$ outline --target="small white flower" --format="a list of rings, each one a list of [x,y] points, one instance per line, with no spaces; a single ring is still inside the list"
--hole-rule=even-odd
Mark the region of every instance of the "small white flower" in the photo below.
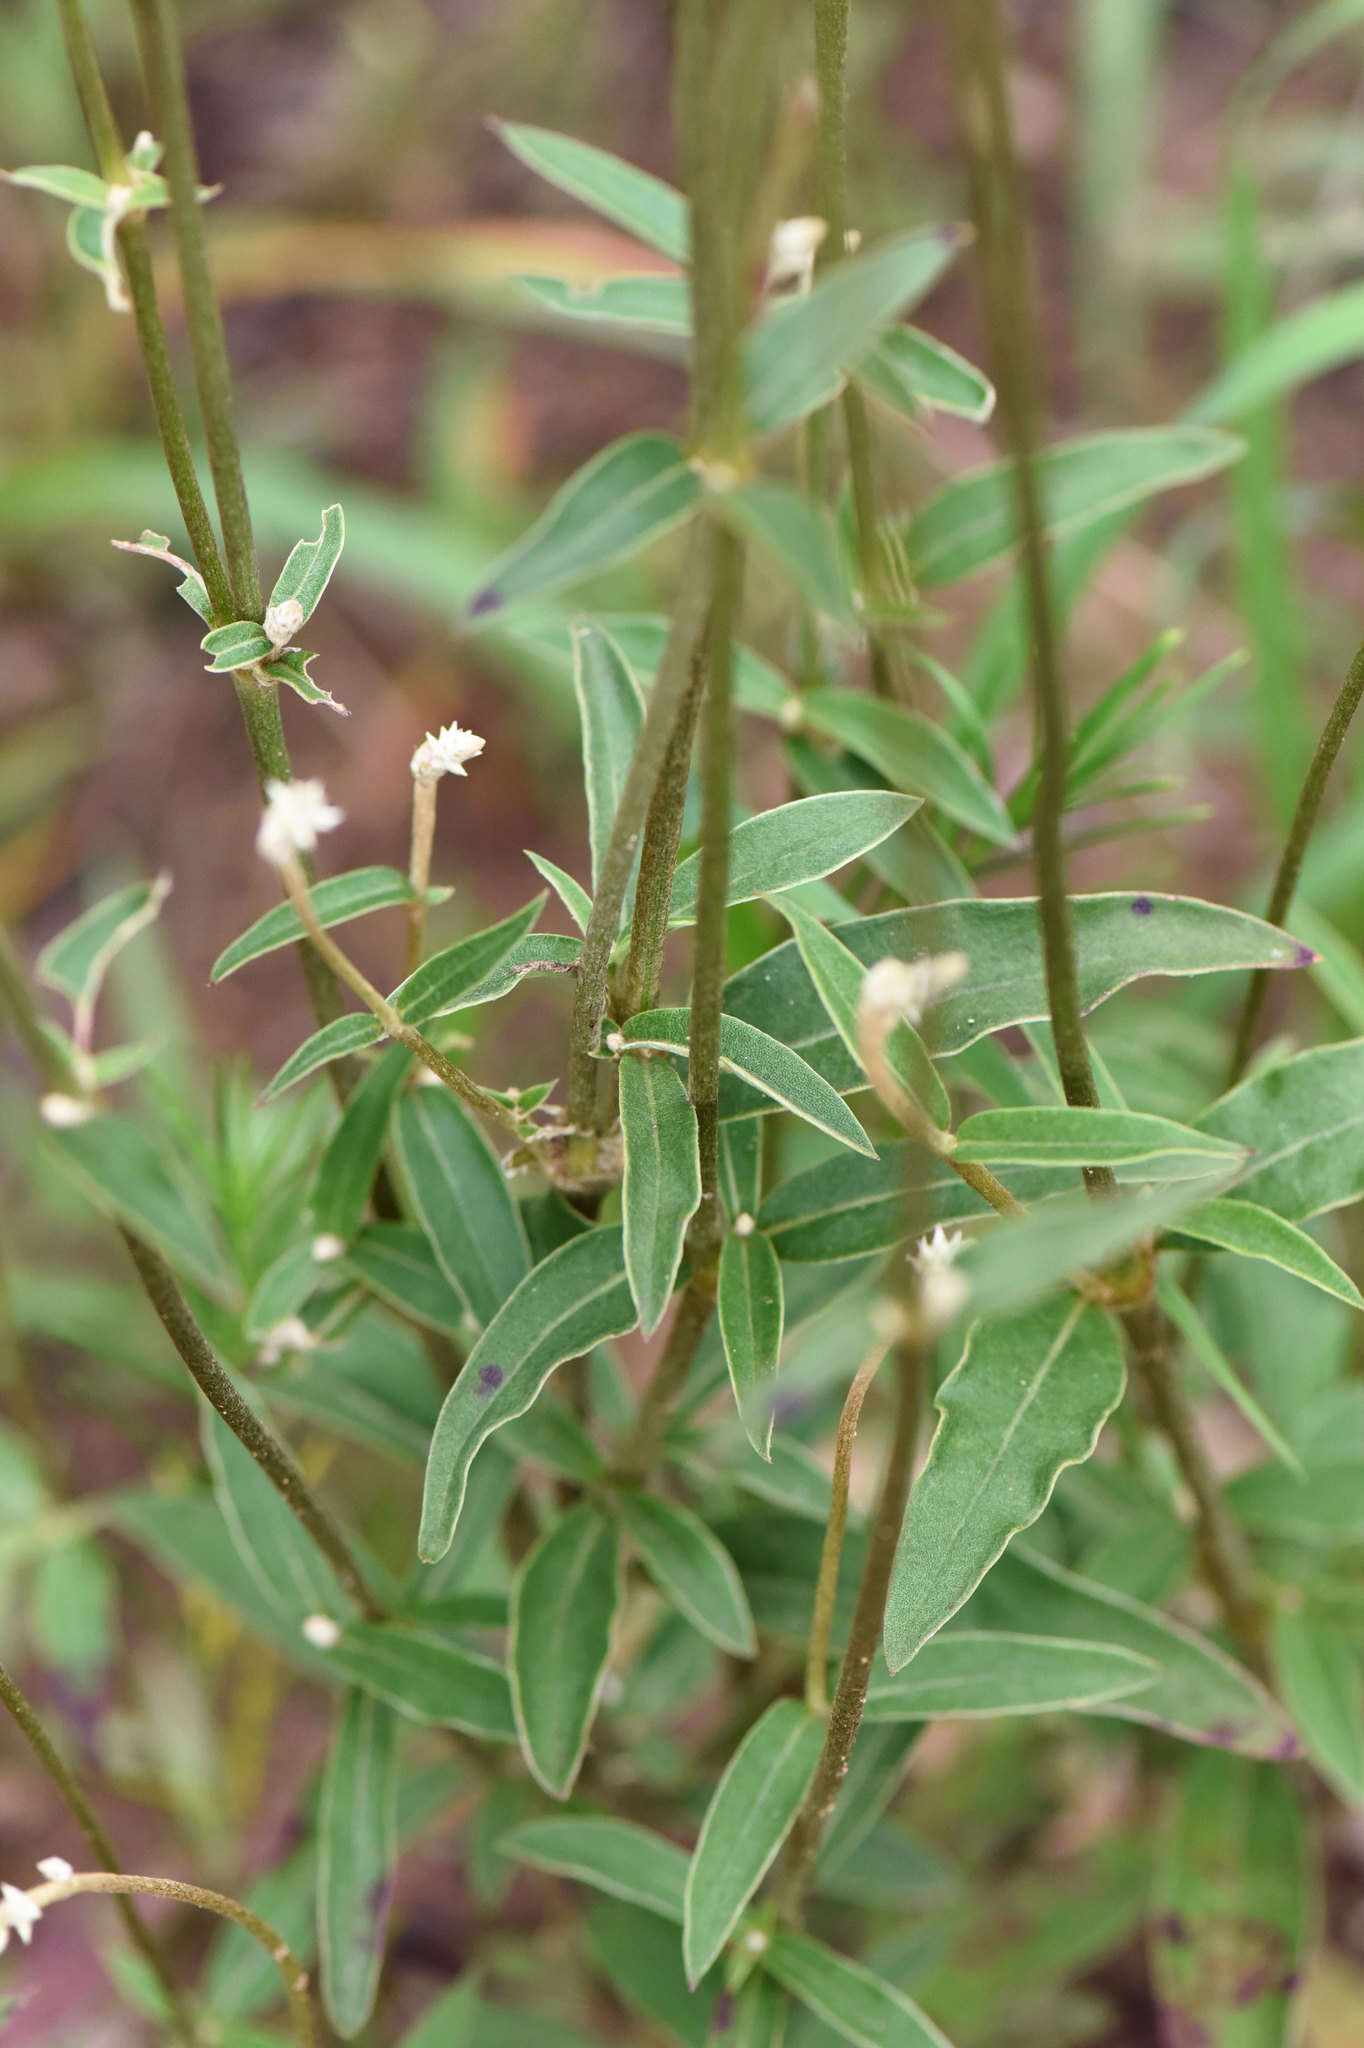
[[[613,1054],[619,1054],[623,1052],[627,1042],[623,1033],[618,1030],[614,1030],[606,1034],[604,1043],[607,1050]]]
[[[965,976],[970,962],[965,954],[957,951],[926,956],[911,962],[887,957],[875,963],[863,977],[858,1006],[859,1024],[864,1031],[887,1031],[900,1017],[917,1027],[926,1012]]]
[[[484,739],[452,722],[434,735],[429,733],[413,754],[410,765],[413,777],[420,782],[433,782],[447,774],[467,775],[467,770],[464,764],[482,754],[486,743]]]
[[[345,1239],[335,1233],[320,1233],[313,1238],[311,1245],[311,1256],[315,1263],[330,1263],[342,1257],[346,1250]]]
[[[827,221],[817,216],[803,216],[779,221],[770,237],[765,288],[768,292],[791,288],[800,293],[808,292],[811,285],[816,254],[827,233]]]
[[[42,1917],[42,1911],[27,1892],[5,1882],[0,1884],[0,1910],[6,1935],[13,1930],[27,1947],[31,1942],[33,1925]]]
[[[914,1252],[910,1256],[915,1268],[922,1273],[932,1269],[948,1268],[954,1264],[965,1243],[964,1234],[959,1230],[948,1232],[940,1222],[930,1235],[921,1236]]]
[[[324,1652],[333,1649],[340,1640],[342,1631],[339,1624],[330,1616],[320,1613],[314,1613],[307,1616],[302,1624],[302,1635],[314,1647]]]
[[[755,1217],[746,1212],[742,1212],[735,1219],[732,1227],[735,1235],[742,1238],[750,1237],[756,1229]]]
[[[777,721],[783,731],[796,732],[802,727],[805,715],[804,705],[799,697],[793,694],[785,699],[779,708]]]
[[[96,1113],[91,1104],[68,1094],[54,1092],[43,1095],[39,1104],[39,1112],[43,1122],[56,1129],[74,1128],[90,1120]]]
[[[41,1875],[47,1880],[53,1882],[61,1882],[75,1875],[73,1866],[61,1856],[50,1856],[39,1860],[37,1867]]]
[[[304,607],[296,597],[280,603],[269,606],[265,612],[263,628],[273,647],[278,650],[286,647],[305,622]]]
[[[760,1928],[755,1927],[748,1930],[741,1938],[741,1946],[748,1954],[761,1955],[770,1947],[770,1936]]]
[[[303,1319],[296,1314],[281,1319],[266,1333],[257,1356],[257,1363],[267,1366],[277,1365],[284,1355],[290,1353],[309,1352],[318,1349],[319,1340]]]
[[[910,1259],[918,1275],[921,1307],[930,1329],[938,1332],[951,1323],[964,1305],[969,1293],[969,1284],[965,1275],[956,1269],[955,1262],[965,1242],[961,1231],[949,1232],[939,1223],[930,1236],[921,1237]]]
[[[277,867],[288,867],[298,852],[313,852],[320,833],[331,831],[343,822],[345,812],[328,802],[323,784],[320,779],[305,779],[286,783],[271,779],[265,784],[266,805],[256,837],[256,848],[261,857]]]

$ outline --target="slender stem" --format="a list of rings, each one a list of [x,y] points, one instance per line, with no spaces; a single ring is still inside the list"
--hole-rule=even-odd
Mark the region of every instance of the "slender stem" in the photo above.
[[[682,1294],[662,1353],[646,1388],[638,1412],[622,1437],[612,1464],[612,1478],[617,1484],[631,1486],[642,1484],[657,1461],[662,1446],[669,1413],[685,1383],[715,1305],[714,1290],[691,1280]]]
[[[621,1021],[655,1005],[660,990],[662,963],[685,806],[693,744],[705,680],[704,637],[692,652],[689,686],[682,701],[645,820],[632,923],[630,949],[620,991]]]
[[[406,970],[410,975],[422,961],[426,912],[426,892],[429,886],[436,819],[438,778],[414,776],[413,787],[409,880],[415,895],[407,910]]]
[[[111,1841],[81,1787],[48,1736],[34,1708],[4,1666],[0,1664],[0,1701],[9,1713],[74,1819],[97,1861],[113,1873],[119,1871],[119,1860]],[[116,1905],[129,1937],[153,1973],[172,2011],[177,2030],[190,2048],[198,2038],[192,2016],[158,1944],[126,1897],[119,1897]]]
[[[193,1315],[168,1264],[155,1249],[120,1224],[119,1229],[149,1299],[181,1359],[206,1399],[258,1464],[331,1565],[344,1591],[366,1620],[383,1621],[386,1613],[372,1593],[342,1533],[314,1494],[289,1452],[269,1431],[239,1393],[231,1377],[220,1364]]]
[[[881,1637],[894,1559],[909,1495],[919,1422],[922,1358],[918,1340],[908,1333],[896,1347],[897,1401],[894,1428],[870,1531],[866,1558],[822,1751],[812,1784],[787,1841],[773,1899],[779,1913],[789,1923],[797,1922],[818,1851],[849,1763],[860,1726],[872,1665]]]
[[[1256,1591],[1253,1570],[1241,1534],[1227,1510],[1198,1428],[1195,1413],[1171,1359],[1171,1327],[1155,1300],[1150,1298],[1126,1310],[1122,1317],[1136,1367],[1157,1422],[1170,1443],[1195,1504],[1203,1574],[1220,1605],[1227,1628],[1251,1664],[1263,1674],[1265,1667],[1264,1612]]]
[[[187,330],[222,529],[233,608],[237,618],[261,619],[262,597],[232,404],[232,387],[222,320],[211,276],[202,207],[198,194],[200,179],[185,79],[176,0],[131,0],[157,131],[165,149],[164,168],[183,291]]]
[[[953,1134],[938,1127],[916,1099],[900,1085],[886,1052],[892,1026],[890,1019],[875,1016],[861,1020],[858,1042],[860,1060],[880,1100],[913,1140],[946,1164],[991,1207],[1004,1217],[1021,1218],[1028,1212],[986,1165],[956,1159]]]
[[[1064,1093],[1070,1104],[1097,1108],[1099,1100],[1084,1033],[1062,837],[1068,758],[1068,709],[1037,465],[1041,380],[1028,250],[1028,232],[1005,84],[999,0],[960,0],[948,10],[952,26],[961,133],[969,167],[984,307],[1005,442],[1011,456],[1024,581],[1032,638],[1032,676],[1040,773],[1034,824],[1034,853],[1049,1010]],[[1092,1191],[1111,1192],[1116,1182],[1107,1168],[1086,1168],[1085,1178]]]
[[[1295,894],[1305,853],[1314,829],[1327,782],[1364,692],[1364,645],[1360,646],[1351,664],[1321,734],[1306,775],[1277,870],[1266,914],[1269,923],[1279,926],[1287,914]],[[1234,1051],[1224,1087],[1231,1089],[1243,1075],[1255,1043],[1269,984],[1269,970],[1256,971],[1248,986],[1236,1034]]]
[[[227,1895],[171,1879],[122,1873],[117,1870],[77,1873],[33,1887],[27,1894],[40,1911],[75,1897],[93,1895],[139,1895],[170,1899],[206,1910],[235,1923],[267,1950],[278,1966],[284,1986],[294,2033],[300,2048],[312,2048],[316,2039],[309,1990],[309,1975],[279,1933],[246,1906]]]
[[[824,1719],[829,1713],[828,1665],[849,1496],[852,1455],[864,1398],[888,1348],[880,1343],[867,1354],[853,1378],[840,1415],[836,1438],[830,1505],[815,1592],[813,1615],[807,1650],[805,1696],[810,1711]]]

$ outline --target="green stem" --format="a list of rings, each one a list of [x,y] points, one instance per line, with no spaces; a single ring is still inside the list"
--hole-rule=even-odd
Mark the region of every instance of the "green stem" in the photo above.
[[[202,206],[198,196],[200,179],[187,94],[176,0],[131,0],[157,132],[165,151],[163,171],[170,195],[170,213],[181,276],[187,330],[224,543],[233,610],[237,618],[259,620],[264,610],[238,441],[233,418],[231,378],[221,315],[212,281]]]
[[[684,1386],[715,1305],[714,1290],[692,1280],[682,1294],[661,1355],[647,1385],[636,1416],[623,1435],[612,1463],[612,1479],[621,1486],[643,1485],[660,1456],[670,1410]]]
[[[969,168],[984,308],[1005,443],[1011,457],[1024,582],[1032,640],[1032,675],[1040,774],[1033,829],[1035,865],[1048,1002],[1061,1080],[1068,1104],[1097,1108],[1099,1100],[1084,1033],[1062,836],[1068,759],[1068,709],[1037,464],[1041,382],[1025,215],[1006,90],[998,0],[960,0],[950,9],[961,132]],[[1093,1192],[1110,1192],[1117,1184],[1108,1168],[1086,1168],[1084,1178]]]
[[[690,676],[645,819],[632,922],[630,950],[620,991],[621,1022],[657,1003],[686,798],[692,750],[705,681],[704,636],[692,652]]]
[[[1364,645],[1360,646],[1351,664],[1318,741],[1302,787],[1278,867],[1266,913],[1269,924],[1281,925],[1293,901],[1307,847],[1314,829],[1327,782],[1364,692]],[[1269,971],[1259,969],[1251,978],[1241,1012],[1225,1088],[1232,1088],[1242,1077],[1254,1047],[1269,983]]]
[[[852,1456],[862,1405],[887,1347],[880,1343],[865,1357],[853,1378],[841,1412],[836,1437],[830,1505],[817,1580],[806,1662],[805,1695],[809,1710],[823,1719],[829,1713],[828,1668],[849,1495]]]
[[[119,1872],[119,1861],[111,1841],[77,1781],[48,1736],[34,1708],[4,1666],[0,1664],[0,1701],[9,1713],[72,1816],[97,1861],[111,1872]],[[177,2031],[188,2048],[193,2048],[198,2037],[192,2016],[157,1942],[126,1897],[118,1897],[117,1908],[128,1935],[154,1975],[170,2007]]]

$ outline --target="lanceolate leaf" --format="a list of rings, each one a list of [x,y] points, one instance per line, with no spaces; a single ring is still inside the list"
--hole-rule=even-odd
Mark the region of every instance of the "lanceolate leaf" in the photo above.
[[[1238,1180],[1236,1196],[1298,1222],[1356,1199],[1364,1190],[1364,1038],[1312,1049],[1248,1079],[1213,1106],[1199,1121],[1202,1128],[1246,1146],[1254,1155],[1248,1171]]]
[[[365,1226],[348,1250],[345,1266],[381,1299],[419,1322],[458,1338],[467,1335],[467,1310],[461,1295],[457,1294],[440,1268],[426,1234],[410,1226],[382,1221]]]
[[[568,136],[529,125],[497,121],[491,125],[510,151],[540,176],[677,263],[686,263],[690,247],[685,197],[669,185],[606,151]]]
[[[668,1306],[682,1256],[686,1228],[701,1198],[696,1115],[683,1082],[665,1057],[626,1057],[620,1063],[620,1112],[624,1151],[623,1215],[625,1261],[644,1336],[652,1335]]]
[[[530,850],[526,850],[526,857],[545,881],[549,883],[579,931],[585,933],[591,911],[591,898],[588,892],[571,876],[546,857]]]
[[[731,1229],[722,1246],[717,1298],[718,1315],[726,1360],[738,1410],[750,1443],[763,1459],[769,1459],[775,1411],[775,1391],[783,1331],[784,1305],[781,1266],[769,1240],[761,1231],[741,1232]]]
[[[207,673],[227,673],[271,658],[276,650],[260,625],[251,621],[237,621],[211,630],[201,641],[201,648],[213,658],[207,666]]]
[[[473,1456],[489,1435],[529,1407],[555,1366],[634,1326],[636,1311],[624,1266],[622,1235],[618,1229],[604,1228],[586,1232],[558,1249],[527,1275],[476,1344],[442,1408],[432,1440],[423,1501],[419,1553],[428,1563],[442,1557],[451,1544]]]
[[[799,799],[743,821],[731,833],[727,902],[734,904],[786,890],[830,874],[866,853],[900,827],[919,807],[918,800],[887,791],[856,791]],[[680,862],[674,881],[669,921],[675,926],[694,922],[699,880],[699,854]]]
[[[587,1938],[599,1964],[623,2002],[661,2030],[661,2037],[685,2048],[707,2048],[713,2039],[710,2026],[722,1988],[721,1972],[716,1968],[693,1989],[686,1984],[676,1931],[655,1916],[635,1906],[607,1899],[592,1901],[587,1910]],[[742,2036],[736,2044],[731,2030],[727,2030],[726,2048],[742,2048]]]
[[[829,514],[791,487],[759,478],[727,490],[716,500],[726,519],[738,527],[742,535],[756,542],[803,595],[810,607],[851,627],[856,617],[852,592],[845,573]]]
[[[419,1026],[461,1003],[504,964],[535,923],[547,899],[544,893],[493,927],[462,940],[427,960],[395,990],[389,999],[405,1022]]]
[[[1307,1478],[1301,1460],[1237,1374],[1192,1301],[1180,1289],[1168,1269],[1159,1273],[1157,1286],[1159,1303],[1194,1355],[1283,1463],[1301,1480]]]
[[[399,1105],[395,1125],[398,1155],[421,1222],[444,1275],[465,1301],[476,1323],[486,1328],[529,1270],[529,1255],[519,1214],[498,1159],[468,1113],[447,1089],[423,1087],[411,1091]]]
[[[1204,1201],[1179,1216],[1179,1234],[1244,1256],[1265,1260],[1357,1308],[1364,1308],[1364,1299],[1352,1280],[1314,1239],[1280,1215],[1251,1201],[1229,1196]]]
[[[1157,1163],[1160,1175],[1175,1177],[1177,1168],[1192,1174],[1204,1173],[1246,1156],[1237,1145],[1158,1116],[1124,1111],[1050,1105],[1030,1108],[986,1110],[966,1119],[959,1128],[953,1156],[967,1162],[998,1164],[1068,1165]]]
[[[1121,1337],[1107,1313],[1064,1296],[1024,1315],[984,1321],[973,1327],[962,1360],[938,1391],[939,1422],[926,1466],[916,1482],[895,1562],[885,1624],[886,1657],[892,1672],[899,1671],[969,1597],[1014,1535],[1041,1514],[1063,1469],[1090,1456],[1104,1421],[1121,1399],[1125,1379]]]
[[[350,1614],[350,1600],[342,1591],[332,1568],[257,1462],[216,1414],[205,1407],[201,1422],[206,1459],[213,1477],[215,1495],[237,1551],[265,1599],[287,1623],[298,1628],[307,1615],[319,1612],[341,1622]]]
[[[1057,539],[1172,487],[1217,473],[1239,458],[1245,446],[1236,436],[1202,426],[1179,426],[1106,432],[1058,444],[1045,451],[1038,464],[1048,530]],[[920,586],[935,587],[967,577],[1008,551],[1018,536],[1012,464],[1005,461],[958,478],[937,495],[910,524],[906,535],[911,571]]]
[[[365,1692],[351,1691],[343,1701],[324,1778],[320,1805],[317,1911],[323,2001],[332,2027],[346,2040],[358,2033],[372,2011],[382,1962],[397,1842],[397,1727],[392,1710]]]
[[[432,1632],[394,1622],[373,1623],[353,1622],[344,1629],[339,1642],[325,1653],[328,1667],[340,1678],[379,1697],[412,1721],[456,1728],[490,1740],[511,1741],[516,1738],[507,1678],[498,1664]]]
[[[384,1149],[392,1107],[411,1065],[412,1055],[404,1046],[394,1045],[372,1066],[349,1099],[318,1166],[312,1201],[312,1223],[316,1233],[336,1235],[348,1243],[360,1226]]]
[[[694,1985],[720,1954],[744,1909],[780,1849],[810,1785],[823,1743],[823,1725],[799,1701],[781,1698],[751,1728],[732,1757],[712,1797],[688,1873],[685,1898],[683,1945],[688,1981]]]
[[[737,1018],[726,1015],[721,1018],[721,1068],[854,1150],[870,1155],[873,1150],[863,1129],[835,1092],[800,1058],[792,1054],[784,1044]],[[684,1053],[688,1042],[689,1012],[678,1008],[639,1013],[624,1026],[626,1040],[661,1043]]]
[[[905,1994],[859,1964],[835,1953],[809,1936],[780,1929],[763,1956],[763,1968],[811,2012],[858,2048],[935,2048],[952,2048],[944,2035]]]
[[[336,1059],[348,1056],[376,1043],[384,1034],[382,1027],[372,1015],[365,1013],[347,1013],[313,1033],[278,1070],[262,1093],[262,1100],[270,1101],[325,1065]]]
[[[540,1869],[573,1878],[681,1925],[688,1861],[684,1851],[666,1839],[630,1822],[586,1815],[564,1815],[525,1823],[502,1840],[507,1853]]]
[[[35,977],[46,986],[60,991],[74,1004],[93,1005],[108,967],[121,949],[155,918],[171,887],[169,875],[162,875],[154,882],[133,884],[102,899],[71,923],[42,949],[35,964]]]
[[[993,842],[1007,846],[1016,843],[1016,831],[998,794],[984,779],[977,766],[942,727],[903,707],[846,690],[820,687],[803,695],[800,702],[805,721],[866,761],[895,787],[929,800],[952,819]]]
[[[925,409],[955,413],[980,424],[988,420],[994,410],[995,392],[984,374],[946,345],[908,324],[891,327],[859,365],[858,376],[872,392],[899,410],[915,418]]]
[[[1281,1609],[1275,1618],[1272,1637],[1273,1659],[1280,1693],[1301,1734],[1309,1757],[1330,1785],[1353,1809],[1364,1805],[1364,1671],[1355,1643],[1326,1615],[1306,1604],[1293,1609]]]
[[[303,624],[309,619],[320,601],[343,549],[345,537],[344,512],[339,503],[323,510],[321,531],[317,541],[300,541],[294,545],[268,601],[273,608],[295,600],[302,606]]]
[[[682,276],[646,273],[609,278],[587,286],[549,276],[522,274],[511,280],[559,319],[607,325],[629,340],[633,335],[686,337],[692,331],[690,281]]]
[[[588,463],[558,492],[538,522],[493,566],[466,608],[471,625],[595,574],[636,553],[684,519],[698,502],[702,487],[680,443],[666,434],[647,432],[624,437]]]
[[[535,1780],[555,1798],[567,1798],[580,1769],[610,1653],[612,1631],[621,1594],[619,1526],[586,1500],[563,1516],[544,1536],[522,1566],[513,1589],[508,1657],[514,1710],[522,1751]]]
[[[213,1292],[224,1287],[223,1263],[210,1223],[179,1181],[173,1178],[142,1126],[122,1116],[105,1113],[74,1127],[49,1130],[47,1138],[96,1205],[157,1245],[176,1266]]]
[[[1114,1646],[1016,1634],[953,1630],[946,1630],[925,1644],[910,1664],[894,1677],[873,1678],[865,1711],[869,1721],[922,1720],[945,1717],[981,1717],[1061,1711],[1090,1712],[1151,1685],[1160,1673],[1151,1659]]]
[[[413,891],[407,878],[391,867],[375,866],[333,876],[315,884],[309,895],[318,922],[327,930],[369,912],[413,901]],[[219,982],[248,962],[302,939],[302,925],[292,904],[284,903],[274,906],[220,954],[211,971],[211,981]]]
[[[836,928],[836,934],[866,967],[887,955],[910,960],[928,952],[963,951],[969,960],[967,975],[930,1012],[924,1026],[925,1041],[937,1057],[957,1053],[992,1032],[1048,1017],[1036,900],[968,898],[883,914]],[[1114,893],[1071,898],[1081,1004],[1088,1012],[1131,982],[1149,975],[1184,976],[1256,966],[1285,968],[1309,965],[1313,955],[1282,932],[1245,914],[1191,898]],[[731,977],[726,989],[726,1009],[780,1038],[841,1089],[856,1086],[856,1068],[842,1047],[792,940]],[[1200,1127],[1253,1147],[1259,1140],[1221,1114],[1244,1093],[1243,1088],[1200,1119]],[[1357,1071],[1364,1072],[1363,1050],[1356,1053]]]
[[[734,1562],[710,1530],[692,1513],[657,1495],[628,1491],[617,1496],[623,1525],[639,1552],[646,1569],[669,1601],[697,1630],[734,1656],[753,1657],[757,1644],[751,1615]]]
[[[619,649],[599,627],[581,622],[573,627],[573,682],[579,710],[584,776],[588,808],[592,874],[595,883],[643,719],[643,701],[639,686]]]

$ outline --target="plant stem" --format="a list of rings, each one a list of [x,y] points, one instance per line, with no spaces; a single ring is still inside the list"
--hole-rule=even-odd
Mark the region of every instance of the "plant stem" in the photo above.
[[[630,949],[620,991],[621,1022],[657,1003],[687,790],[691,757],[705,679],[704,635],[692,652],[690,677],[645,819],[632,922]]]
[[[233,608],[237,618],[259,620],[264,609],[232,404],[231,379],[221,315],[212,281],[199,189],[200,179],[186,87],[176,0],[131,0],[158,135],[165,148],[164,168],[183,291],[186,323],[223,537]]]
[[[815,1592],[813,1615],[807,1649],[805,1695],[809,1710],[823,1719],[829,1714],[828,1665],[848,1504],[852,1455],[863,1402],[888,1347],[879,1343],[863,1360],[853,1378],[840,1415],[836,1439],[830,1505]]]
[[[849,1763],[861,1722],[871,1668],[881,1637],[894,1559],[909,1495],[919,1420],[922,1355],[916,1336],[906,1335],[896,1347],[897,1401],[893,1432],[869,1536],[867,1555],[822,1750],[812,1784],[787,1841],[774,1894],[778,1914],[791,1925],[798,1921],[817,1854]]]
[[[885,1054],[890,1030],[884,1018],[863,1019],[857,1040],[860,1060],[881,1102],[914,1140],[936,1158],[942,1160],[997,1213],[1017,1219],[1026,1215],[1026,1209],[986,1165],[958,1160],[954,1152],[955,1141],[951,1133],[938,1127],[916,1099],[902,1088]]]
[[[1364,692],[1364,644],[1356,653],[1319,738],[1301,789],[1273,885],[1266,915],[1268,923],[1281,926],[1295,895],[1305,853],[1314,829],[1327,782]],[[1238,1025],[1233,1053],[1224,1088],[1232,1088],[1242,1077],[1254,1047],[1269,983],[1269,970],[1260,969],[1251,976]]]
[[[118,1872],[120,1863],[111,1841],[77,1781],[48,1736],[34,1708],[4,1666],[0,1664],[0,1699],[73,1817],[98,1862],[111,1872]],[[126,1897],[119,1897],[116,1906],[129,1937],[153,1973],[171,2009],[177,2031],[190,2048],[198,2038],[193,2018],[158,1944]]]
[[[280,1969],[295,2037],[301,2048],[313,2048],[316,2038],[308,1989],[310,1977],[278,1932],[243,1904],[224,1894],[171,1879],[122,1873],[116,1870],[80,1873],[34,1886],[28,1895],[41,1910],[75,1897],[93,1895],[140,1895],[170,1899],[198,1907],[235,1923],[267,1950]]]
[[[959,0],[950,10],[961,130],[970,176],[984,308],[1004,439],[1013,464],[1016,511],[1032,640],[1032,667],[1039,778],[1033,829],[1036,878],[1049,1010],[1064,1094],[1071,1105],[1100,1106],[1084,1033],[1062,837],[1068,758],[1068,708],[1037,463],[1041,378],[1028,252],[1028,235],[1004,77],[1003,37],[997,0]],[[1108,1168],[1085,1168],[1085,1179],[1092,1192],[1112,1192],[1116,1184]]]
[[[436,819],[438,779],[419,775],[414,777],[413,784],[409,880],[415,895],[407,910],[406,972],[410,974],[421,964],[426,913],[426,892],[429,885]]]
[[[714,1291],[693,1279],[683,1291],[662,1353],[648,1383],[637,1414],[624,1433],[612,1463],[612,1479],[617,1485],[632,1486],[643,1484],[659,1457],[670,1411],[683,1387],[714,1308]]]
[[[239,1393],[231,1377],[220,1364],[193,1315],[166,1260],[153,1248],[121,1224],[118,1228],[149,1299],[176,1350],[203,1395],[263,1471],[331,1565],[344,1591],[367,1621],[384,1621],[385,1611],[370,1590],[345,1538],[313,1493],[290,1453],[269,1431]]]

